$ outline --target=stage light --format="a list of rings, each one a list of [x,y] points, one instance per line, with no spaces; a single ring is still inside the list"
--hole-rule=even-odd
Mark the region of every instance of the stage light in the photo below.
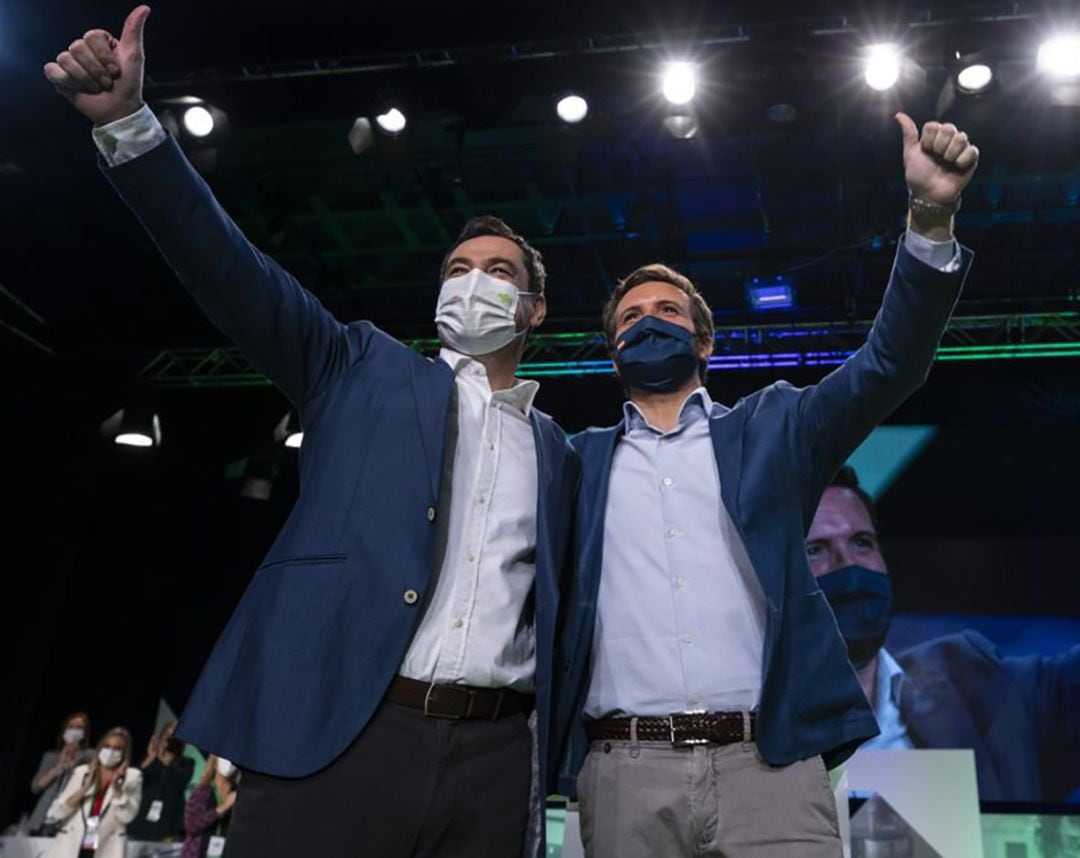
[[[401,110],[396,107],[391,107],[384,113],[380,114],[375,117],[376,124],[386,133],[393,136],[400,134],[405,128],[407,124],[407,119]]]
[[[985,90],[993,80],[994,74],[992,68],[984,63],[973,63],[963,67],[957,72],[956,79],[958,88],[964,93],[973,94]]]
[[[795,292],[792,278],[783,274],[768,278],[753,278],[747,281],[745,285],[748,304],[752,310],[756,311],[790,309],[795,306]]]
[[[142,448],[160,446],[161,442],[161,432],[160,421],[157,414],[148,409],[136,407],[118,410],[101,424],[100,429],[102,436],[112,439],[115,444]]]
[[[208,136],[215,129],[215,119],[211,111],[202,105],[196,105],[187,108],[183,113],[182,120],[184,127],[190,135],[201,138]]]
[[[354,122],[347,136],[348,143],[355,155],[359,155],[371,146],[374,141],[374,134],[370,120],[366,117],[358,117]]]
[[[556,107],[556,111],[559,117],[565,122],[572,124],[579,122],[585,118],[588,112],[588,103],[582,96],[575,94],[569,94],[560,99],[557,103]]]
[[[662,92],[664,96],[670,103],[678,105],[686,104],[693,99],[696,88],[696,69],[692,64],[685,62],[670,62],[665,66],[662,78]]]
[[[677,114],[667,116],[663,121],[664,126],[673,137],[680,139],[690,139],[696,136],[699,129],[695,117],[688,114]]]
[[[1080,35],[1070,33],[1060,35],[1047,39],[1040,45],[1037,55],[1037,69],[1051,78],[1062,79],[1068,79],[1080,76]]]
[[[276,441],[291,449],[297,449],[302,446],[303,434],[297,414],[290,410],[276,425],[273,436]]]
[[[864,74],[864,79],[868,86],[877,91],[885,91],[892,88],[900,78],[901,55],[897,46],[891,42],[869,46],[866,51]]]

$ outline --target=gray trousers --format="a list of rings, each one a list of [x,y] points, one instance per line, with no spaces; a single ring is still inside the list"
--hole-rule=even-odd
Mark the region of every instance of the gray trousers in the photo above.
[[[673,748],[670,743],[617,741],[593,742],[578,779],[582,839],[589,858],[838,858],[842,855],[836,808],[827,773],[820,756],[782,767],[771,767],[762,760],[753,742]]]

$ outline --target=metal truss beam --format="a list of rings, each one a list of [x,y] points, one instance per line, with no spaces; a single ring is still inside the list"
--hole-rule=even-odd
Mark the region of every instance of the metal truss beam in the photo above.
[[[863,343],[872,324],[871,320],[848,322],[778,322],[718,327],[711,367],[728,370],[825,366],[840,364]],[[957,316],[950,321],[937,354],[937,361],[966,361],[1043,358],[1047,359],[1080,358],[1080,311],[1045,313]],[[269,381],[254,369],[238,348],[164,349],[146,357],[132,382],[137,387],[157,389],[198,388],[228,388],[269,385]],[[519,374],[528,377],[577,376],[612,373],[602,333],[596,332],[568,332],[532,336],[527,346]],[[406,344],[424,354],[436,354],[439,342],[433,339],[404,340]]]

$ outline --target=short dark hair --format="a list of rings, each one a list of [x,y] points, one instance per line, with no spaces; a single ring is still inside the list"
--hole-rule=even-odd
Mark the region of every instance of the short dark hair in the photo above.
[[[529,244],[525,239],[501,219],[492,215],[474,216],[467,221],[443,259],[440,269],[441,276],[445,277],[447,265],[454,251],[463,243],[474,238],[484,236],[493,236],[505,238],[516,244],[522,252],[528,280],[528,291],[542,294],[545,288],[546,272],[540,252]]]
[[[614,355],[615,347],[615,335],[617,328],[616,312],[619,304],[626,294],[636,287],[648,282],[661,282],[670,284],[681,290],[690,298],[692,319],[695,337],[701,342],[711,342],[716,334],[712,312],[703,296],[689,278],[669,266],[659,263],[652,263],[636,269],[618,283],[608,298],[603,308],[602,319],[604,334],[609,351]],[[707,360],[700,363],[700,377],[703,382],[707,374]]]
[[[873,498],[860,485],[856,471],[850,465],[843,465],[834,476],[828,487],[846,488],[853,491],[859,498],[867,510],[873,527],[877,532],[878,526],[876,504]]]

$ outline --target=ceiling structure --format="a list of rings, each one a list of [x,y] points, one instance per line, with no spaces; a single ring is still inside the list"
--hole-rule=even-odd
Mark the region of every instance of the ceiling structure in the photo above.
[[[332,27],[334,4],[315,3],[305,24],[270,11],[244,29],[246,9],[217,10],[198,4],[156,10],[149,23],[147,97],[159,113],[177,112],[180,98],[200,98],[226,114],[229,128],[202,141],[180,134],[189,155],[245,232],[343,319],[367,317],[419,347],[428,347],[440,259],[464,221],[474,213],[498,213],[543,251],[549,271],[549,321],[526,357],[536,375],[603,371],[598,311],[614,281],[641,263],[662,260],[693,276],[716,312],[725,366],[781,366],[792,353],[805,365],[834,362],[859,343],[880,299],[905,209],[896,108],[923,120],[940,115],[968,130],[984,157],[958,219],[958,233],[979,255],[945,344],[953,358],[1027,356],[1064,360],[1079,354],[1080,99],[1047,87],[1034,72],[1034,48],[1060,16],[1044,3],[882,4],[880,10],[811,3],[775,16],[762,4],[675,4],[669,24],[635,3],[606,19],[604,4],[584,4],[578,18],[525,4],[515,17],[498,10],[484,32],[453,15],[405,3],[396,14],[381,10],[382,40],[369,30],[351,42]],[[246,384],[258,380],[192,307],[139,229],[95,174],[84,123],[42,84],[8,68],[17,84],[0,144],[1,222],[9,249],[0,265],[2,348],[30,366],[56,359],[102,360],[136,385]],[[684,55],[700,64],[695,137],[677,140],[663,126],[669,109],[657,95],[657,64]],[[909,60],[900,87],[882,95],[863,86],[858,61],[861,45],[884,36],[902,42]],[[950,55],[983,50],[998,73],[994,87],[976,99],[958,96],[951,82]],[[380,134],[357,156],[345,139],[354,119],[400,105],[409,125],[395,140]],[[744,286],[751,277],[790,277],[798,306],[782,313],[751,312]],[[554,98],[572,89],[589,98],[590,114],[581,125],[567,126],[555,117]],[[54,24],[84,20],[75,3],[61,3]],[[56,38],[37,20],[29,43]],[[207,21],[219,38],[187,41]],[[777,104],[790,121],[769,120]]]

